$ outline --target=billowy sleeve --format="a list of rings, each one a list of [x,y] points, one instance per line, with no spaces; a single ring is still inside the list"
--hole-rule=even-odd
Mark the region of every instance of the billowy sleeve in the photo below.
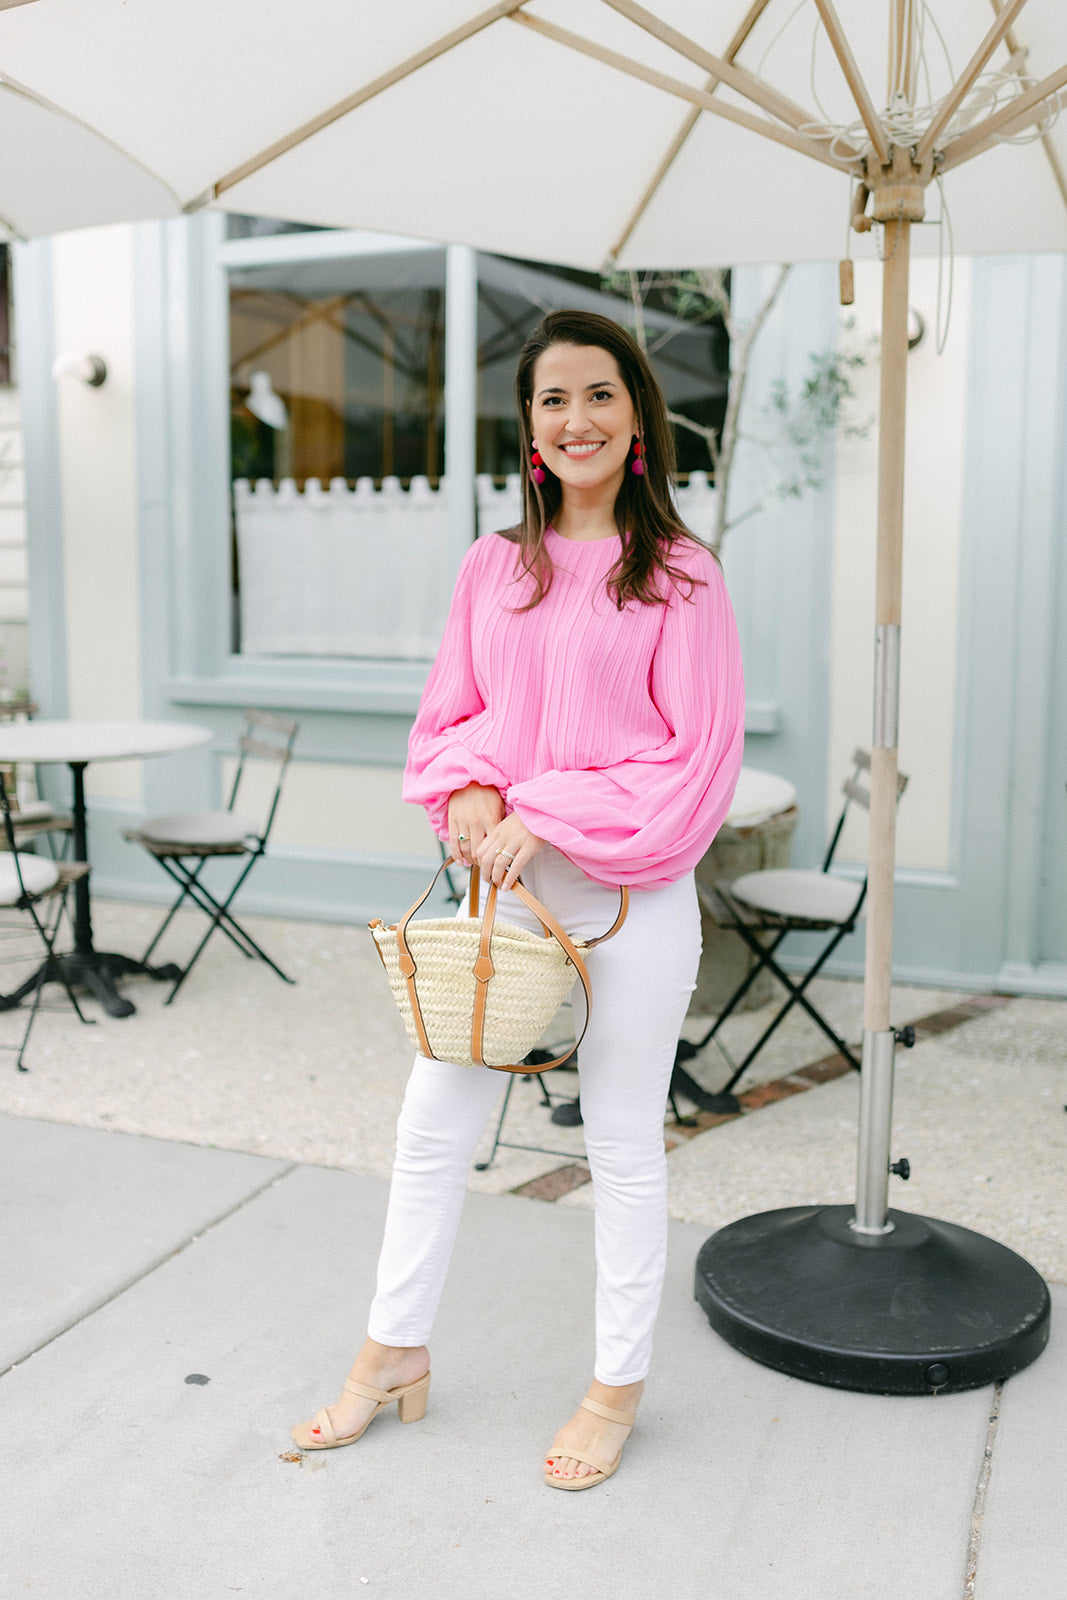
[[[678,879],[694,867],[709,846],[728,812],[742,762],[744,731],[744,695],[740,648],[732,609],[718,565],[709,560],[699,568],[704,581],[687,598],[676,589],[665,611],[650,675],[650,693],[669,731],[665,742],[606,767],[576,771],[549,771],[508,788],[504,799],[532,832],[557,847],[595,882],[653,888]]]
[[[471,646],[471,597],[477,545],[471,545],[461,565],[440,649],[431,669],[410,736],[402,790],[404,801],[425,807],[431,825],[440,838],[448,838],[448,804],[451,794],[472,782],[507,790],[509,779],[490,759],[467,748],[463,741],[464,727],[485,712],[485,703],[476,680]]]

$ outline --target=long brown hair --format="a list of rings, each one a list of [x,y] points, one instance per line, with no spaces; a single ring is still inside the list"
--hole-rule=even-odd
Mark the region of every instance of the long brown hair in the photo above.
[[[552,582],[553,566],[544,542],[546,529],[553,524],[562,503],[562,484],[546,465],[543,484],[532,481],[530,411],[536,362],[549,347],[562,344],[603,349],[613,357],[635,409],[638,434],[643,444],[644,476],[626,471],[614,505],[614,518],[624,548],[607,577],[608,590],[620,610],[630,601],[661,605],[670,599],[670,584],[684,586],[688,597],[697,580],[669,563],[670,549],[679,538],[691,537],[679,517],[671,496],[676,463],[674,441],[664,397],[645,354],[623,327],[603,315],[577,310],[558,310],[547,315],[528,337],[520,354],[514,387],[520,435],[523,514],[522,523],[506,535],[519,545],[521,570],[533,576],[536,591],[523,610],[534,608],[545,597]]]

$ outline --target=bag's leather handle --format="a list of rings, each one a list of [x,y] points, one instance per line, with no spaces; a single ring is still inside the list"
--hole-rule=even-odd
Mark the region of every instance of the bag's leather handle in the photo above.
[[[416,964],[407,942],[406,931],[408,923],[433,891],[441,875],[452,862],[452,858],[448,856],[437,871],[423,895],[411,906],[397,925],[398,959],[399,968],[405,980],[413,1018],[422,1054],[429,1059],[435,1059],[429,1042],[415,984]]]
[[[498,1070],[525,1072],[529,1069],[522,1064],[499,1064],[485,1062],[483,1053],[485,1017],[490,979],[494,971],[491,955],[491,938],[497,906],[498,888],[491,883],[487,897],[478,957],[473,970],[476,981],[475,1003],[473,1008],[471,1054],[478,1064],[491,1066]],[[586,999],[586,1017],[579,1040],[559,1058],[541,1066],[541,1072],[560,1065],[576,1051],[586,1031],[591,1013],[592,995],[587,969],[579,951],[567,933],[546,908],[517,879],[512,889],[541,922],[547,937],[555,937],[566,953],[584,990]]]
[[[482,1052],[489,981],[494,971],[491,955],[491,937],[498,902],[498,886],[491,882],[487,895],[478,955],[473,970],[476,984],[472,1026],[471,1058],[479,1064],[493,1066],[495,1070],[524,1072],[528,1070],[522,1063],[511,1065],[485,1063]],[[546,937],[555,937],[574,966],[586,997],[586,1017],[581,1034],[573,1047],[556,1059],[541,1066],[540,1071],[547,1071],[562,1064],[574,1054],[585,1035],[591,1014],[592,992],[585,964],[574,942],[550,912],[517,880],[511,889],[542,924]],[[407,925],[432,892],[443,872],[450,866],[464,864],[449,855],[435,874],[427,889],[405,914],[397,926],[399,968],[405,979],[414,1022],[422,1053],[430,1059],[434,1059],[427,1035],[415,984],[416,965],[406,939]],[[607,932],[583,943],[587,950],[613,937],[623,925],[629,909],[629,889],[621,885],[619,914]],[[476,863],[471,869],[469,915],[477,918],[480,899],[480,872]]]

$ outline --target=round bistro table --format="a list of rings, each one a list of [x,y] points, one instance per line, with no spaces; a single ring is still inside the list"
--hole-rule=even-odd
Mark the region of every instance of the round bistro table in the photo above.
[[[90,762],[145,758],[179,752],[210,743],[214,734],[205,727],[181,722],[42,720],[0,725],[0,764],[67,764],[72,772],[72,808],[74,859],[89,863],[84,775]],[[135,1013],[136,1007],[116,990],[115,978],[131,974],[145,974],[159,980],[173,981],[179,970],[172,965],[152,967],[124,955],[96,950],[93,941],[89,872],[75,884],[74,950],[55,960],[68,982],[88,988],[110,1016],[123,1017]],[[37,973],[9,998],[14,1005],[38,985]],[[45,976],[61,976],[53,971]]]
[[[725,824],[737,830],[756,826],[795,807],[797,800],[796,789],[790,781],[778,775],[742,765],[734,795]]]

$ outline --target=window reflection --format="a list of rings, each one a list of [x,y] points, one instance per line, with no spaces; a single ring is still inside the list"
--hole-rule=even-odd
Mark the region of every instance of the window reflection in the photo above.
[[[425,475],[436,481],[443,463],[444,252],[428,252],[412,257],[382,257],[356,261],[297,263],[232,271],[230,289],[232,464],[234,478],[291,478],[295,480]],[[246,403],[255,372],[265,372],[288,412],[288,427],[276,430],[252,414]]]
[[[229,265],[231,462],[234,491],[234,649],[258,655],[432,659],[439,638],[451,585],[447,494],[438,492],[445,461],[446,250],[436,247],[399,248],[369,236],[342,238],[347,255],[330,254],[331,230],[320,230],[324,255],[286,249],[289,259]],[[548,310],[571,306],[630,321],[631,305],[592,274],[479,254],[478,263],[476,464],[483,532],[512,524],[519,513],[516,480],[521,454],[512,391],[517,356],[529,332]],[[671,408],[704,424],[720,425],[725,399],[726,341],[720,324],[687,322],[650,297],[642,314],[655,364]],[[692,433],[676,429],[680,469],[708,471],[706,448]],[[229,237],[251,239],[300,230],[261,219],[233,218]]]

